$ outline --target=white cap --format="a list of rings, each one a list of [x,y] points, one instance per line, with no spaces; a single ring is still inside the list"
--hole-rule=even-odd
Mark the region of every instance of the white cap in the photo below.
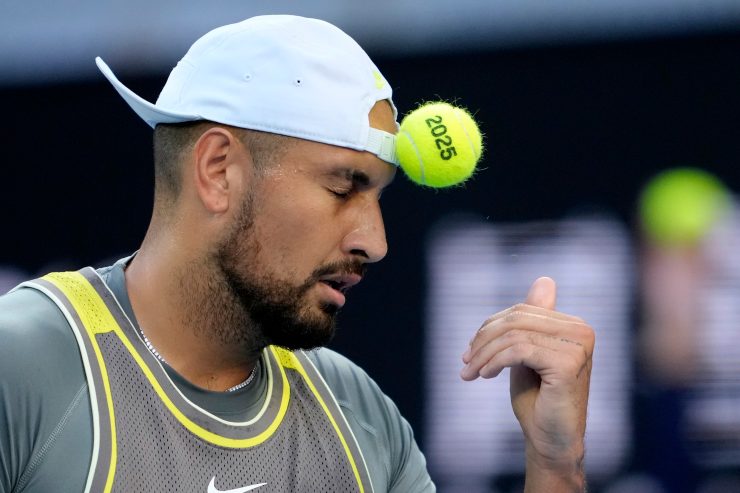
[[[155,104],[149,103],[122,84],[101,58],[95,58],[98,67],[133,110],[153,128],[160,123],[176,123],[200,120],[207,120],[238,127],[274,133],[370,152],[390,163],[397,164],[394,135],[369,126],[369,112],[377,101],[388,100],[397,119],[397,111],[392,101],[392,89],[370,58],[354,40],[338,28],[321,20],[285,15],[255,17],[215,29],[197,40],[172,71]]]

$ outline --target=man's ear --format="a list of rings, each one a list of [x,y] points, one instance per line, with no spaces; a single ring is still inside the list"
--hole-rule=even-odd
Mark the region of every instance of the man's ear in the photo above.
[[[193,175],[195,192],[206,210],[214,214],[219,214],[227,211],[235,197],[240,197],[246,184],[247,175],[246,171],[251,164],[251,157],[239,140],[231,131],[222,127],[211,127],[202,134],[195,143],[192,156],[194,161]]]

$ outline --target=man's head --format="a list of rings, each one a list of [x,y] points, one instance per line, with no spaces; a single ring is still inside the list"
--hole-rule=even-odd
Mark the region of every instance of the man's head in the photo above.
[[[178,218],[177,234],[193,239],[188,247],[198,252],[182,272],[184,283],[190,283],[203,324],[227,343],[235,343],[250,351],[268,343],[294,347],[311,347],[325,343],[333,332],[334,314],[344,303],[344,292],[362,277],[365,264],[382,259],[387,249],[378,197],[395,176],[393,135],[398,131],[390,87],[361,48],[337,28],[318,20],[271,15],[218,29],[198,40],[172,73],[156,105],[145,102],[125,88],[100,61],[101,69],[140,116],[155,127],[156,194],[155,215],[172,210]],[[211,321],[223,314],[217,328]]]
[[[182,284],[198,285],[192,293],[209,293],[198,312],[209,319],[214,313],[229,314],[229,319],[209,329],[225,342],[251,349],[270,343],[295,348],[307,348],[325,344],[333,335],[336,312],[343,306],[347,289],[358,282],[364,274],[366,264],[380,260],[386,255],[387,247],[379,200],[382,191],[394,178],[395,168],[368,152],[270,134],[248,132],[213,123],[202,123],[196,128],[172,129],[193,133],[194,142],[184,148],[174,163],[175,176],[173,180],[180,188],[177,192],[158,190],[159,196],[175,197],[174,201],[157,199],[155,207],[178,224],[163,234],[179,234],[194,239],[187,244],[199,253],[194,257],[200,266],[186,265],[181,274]],[[381,100],[368,115],[377,128],[392,130],[395,121],[389,105]],[[203,319],[196,325],[209,326],[209,320]],[[242,311],[229,310],[238,304]]]

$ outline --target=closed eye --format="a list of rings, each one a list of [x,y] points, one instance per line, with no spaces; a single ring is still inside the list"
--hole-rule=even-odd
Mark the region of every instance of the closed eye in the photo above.
[[[352,192],[352,190],[343,190],[329,189],[330,193],[336,197],[338,198],[345,199],[349,197]]]

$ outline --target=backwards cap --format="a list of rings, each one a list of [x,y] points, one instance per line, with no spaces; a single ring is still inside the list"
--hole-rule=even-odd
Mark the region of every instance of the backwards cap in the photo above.
[[[146,101],[121,83],[101,58],[96,58],[97,66],[132,109],[153,128],[158,124],[206,120],[242,128],[274,133],[373,153],[389,163],[396,164],[395,135],[369,126],[369,112],[377,101],[388,100],[397,118],[397,111],[392,101],[392,89],[366,53],[352,38],[338,28],[321,20],[285,15],[255,17],[215,29],[197,40],[172,71],[155,105]]]

